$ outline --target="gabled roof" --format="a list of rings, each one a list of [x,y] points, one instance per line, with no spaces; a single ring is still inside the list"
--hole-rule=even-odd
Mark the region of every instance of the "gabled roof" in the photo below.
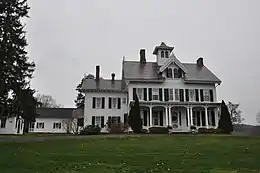
[[[160,68],[156,62],[146,62],[145,64],[141,63],[138,61],[125,61],[123,62],[124,74],[124,78],[127,80],[134,80],[139,79],[144,81],[147,80],[152,80],[150,81],[164,79],[161,75],[157,73]],[[217,77],[204,65],[204,66],[199,68],[196,63],[181,63],[184,68],[185,70],[186,68],[186,74],[184,80],[185,82],[190,83],[194,82],[195,83],[221,83],[221,80]],[[176,61],[175,61],[175,63],[180,63]]]
[[[221,80],[216,76],[204,65],[202,67],[198,67],[196,63],[182,63],[188,70],[187,74],[185,75],[185,79],[183,79],[187,82],[209,82],[221,84]]]
[[[168,50],[172,51],[174,48],[175,47],[168,46],[163,42],[162,41],[160,46],[156,46],[153,52],[153,54],[157,54],[157,53],[159,49],[164,50]]]
[[[168,60],[160,67],[158,72],[162,72],[167,68],[173,63],[175,63],[178,67],[182,69],[184,73],[187,73],[187,69],[176,57],[172,52],[169,59],[170,60]]]
[[[125,61],[124,60],[123,65],[124,78],[128,80],[139,80],[137,79],[144,80],[153,80],[164,79],[157,73],[159,69],[159,68],[156,62],[151,62],[141,63],[138,61]]]
[[[123,92],[122,85],[122,80],[114,80],[114,82],[113,83],[111,79],[102,79],[102,78],[97,81],[94,79],[88,79],[86,78],[83,83],[82,86],[82,90],[93,91],[97,90],[102,91],[120,92]]]
[[[35,118],[64,118],[69,119],[67,118],[72,118],[73,110],[77,109],[75,108],[37,108],[36,111],[39,115],[39,116]]]

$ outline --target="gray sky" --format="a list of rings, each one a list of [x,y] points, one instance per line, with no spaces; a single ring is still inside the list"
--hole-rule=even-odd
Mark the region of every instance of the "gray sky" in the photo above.
[[[126,60],[139,60],[139,48],[145,48],[148,61],[156,61],[152,53],[154,47],[162,41],[175,47],[174,52],[181,62],[195,62],[199,56],[203,56],[205,65],[217,75],[223,82],[217,89],[219,99],[229,100],[239,104],[247,123],[255,124],[255,114],[260,108],[260,48],[260,27],[259,12],[260,1],[256,0],[184,0],[161,0],[64,0],[28,0],[31,7],[30,18],[27,22],[27,35],[29,46],[29,56],[36,64],[35,77],[32,81],[32,86],[42,93],[52,95],[58,103],[62,104],[66,107],[73,107],[76,96],[75,88],[85,73],[94,73],[95,65],[101,65],[101,76],[105,78],[110,77],[111,72],[116,72],[116,79],[121,77],[122,56],[126,56]]]

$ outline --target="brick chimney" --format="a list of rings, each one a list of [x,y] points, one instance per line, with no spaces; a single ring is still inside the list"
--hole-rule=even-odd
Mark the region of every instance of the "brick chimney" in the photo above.
[[[146,49],[140,49],[140,63],[146,63],[145,50]]]
[[[203,65],[203,58],[201,57],[197,59],[197,66],[199,67],[203,67],[204,63]]]
[[[111,80],[113,84],[115,80],[115,73],[112,73],[111,76],[112,79]]]
[[[100,66],[98,64],[96,67],[96,80],[99,81],[100,77]]]

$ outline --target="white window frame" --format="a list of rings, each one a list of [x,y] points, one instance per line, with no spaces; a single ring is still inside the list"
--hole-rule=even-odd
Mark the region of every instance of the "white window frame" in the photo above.
[[[96,105],[96,109],[101,109],[102,107],[102,97],[96,97],[96,102],[95,100],[96,104],[95,102]]]
[[[203,90],[203,95],[204,99],[203,97],[204,101],[210,101],[210,97],[209,90]]]
[[[152,100],[157,100],[155,101],[159,100],[159,88],[152,88]]]
[[[95,125],[101,127],[101,122],[102,116],[95,116]]]
[[[196,101],[195,94],[195,89],[189,89],[189,101]]]
[[[53,122],[53,129],[61,129],[61,122]]]
[[[118,98],[114,97],[112,97],[111,100],[111,108],[113,109],[117,109],[118,102]]]
[[[38,129],[44,129],[44,122],[37,122],[36,127]]]
[[[169,90],[169,100],[174,100],[174,90],[175,89],[171,88]]]
[[[143,88],[137,88],[137,95],[139,100],[143,100]]]
[[[179,89],[174,89],[174,97],[175,101],[180,101],[180,96]]]
[[[125,104],[126,104],[126,97],[123,97],[122,99],[122,103]]]

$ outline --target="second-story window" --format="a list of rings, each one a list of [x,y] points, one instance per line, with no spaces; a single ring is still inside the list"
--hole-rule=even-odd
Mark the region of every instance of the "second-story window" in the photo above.
[[[174,90],[175,94],[175,101],[180,101],[180,98],[179,89],[176,89]]]
[[[161,56],[163,59],[164,55],[164,51],[161,51]]]
[[[203,90],[204,101],[210,101],[210,99],[209,90]]]
[[[165,58],[169,58],[169,54],[168,51],[165,51]]]
[[[112,98],[112,108],[115,109],[117,108],[117,98]]]
[[[171,68],[167,68],[166,75],[167,78],[172,78],[173,77],[172,74],[172,69]]]
[[[122,99],[122,103],[125,104],[126,104],[126,98],[124,96]]]
[[[159,100],[159,88],[152,88],[152,100]]]
[[[139,100],[143,100],[143,88],[137,88],[137,95]]]
[[[97,97],[96,100],[96,108],[101,108],[101,97]]]
[[[195,90],[193,89],[189,89],[189,100],[191,101],[195,101]]]
[[[173,89],[169,89],[169,100],[174,100]]]

